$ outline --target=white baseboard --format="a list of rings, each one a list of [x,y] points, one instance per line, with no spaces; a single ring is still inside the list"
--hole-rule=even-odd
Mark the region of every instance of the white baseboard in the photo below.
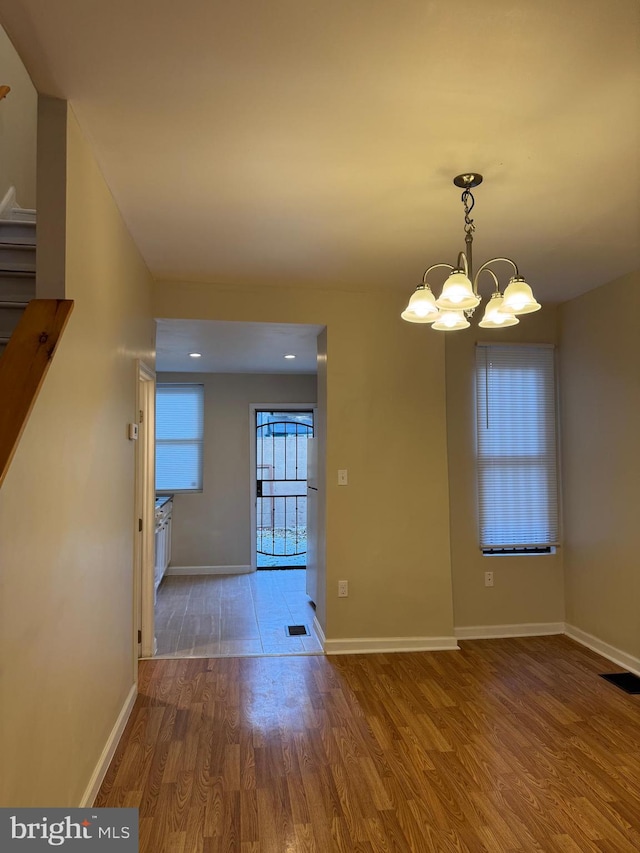
[[[467,626],[454,628],[454,636],[461,640],[511,638],[554,635],[565,633],[565,622],[529,623],[486,626]]]
[[[323,639],[323,647],[327,655],[340,654],[364,654],[398,652],[435,651],[455,650],[459,648],[456,641],[455,637],[394,637],[386,638],[367,638]]]
[[[94,802],[124,730],[135,703],[138,693],[137,684],[133,684],[131,688],[107,741],[78,807],[86,808],[91,807]]]
[[[640,676],[640,658],[635,657],[576,627],[562,622],[556,623],[528,623],[509,625],[481,626],[458,627],[454,629],[455,638],[462,640],[511,638],[555,635],[564,634],[570,638],[630,672]]]
[[[640,676],[640,658],[635,657],[571,625],[566,625],[565,632],[567,636],[612,662],[633,673]]]
[[[323,630],[316,616],[314,616],[313,623],[313,629],[323,649],[325,648],[326,638]]]
[[[228,566],[169,566],[165,573],[167,575],[190,575],[194,576],[203,575],[227,575],[252,573],[252,568],[248,565],[230,565]]]

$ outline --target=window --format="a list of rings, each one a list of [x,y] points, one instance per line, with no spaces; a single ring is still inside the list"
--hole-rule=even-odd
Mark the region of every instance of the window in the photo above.
[[[195,384],[158,384],[156,392],[156,492],[197,491],[202,489],[203,431],[204,386]]]
[[[554,350],[551,345],[479,345],[476,349],[477,464],[480,548],[486,553],[548,553],[559,541],[556,433],[556,404]]]

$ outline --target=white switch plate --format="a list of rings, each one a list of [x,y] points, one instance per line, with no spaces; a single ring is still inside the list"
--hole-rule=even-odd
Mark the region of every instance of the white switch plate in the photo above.
[[[348,483],[348,474],[347,469],[338,469],[338,485],[346,486]]]
[[[338,597],[348,597],[348,580],[339,580],[338,585]]]
[[[134,423],[128,423],[128,436],[129,440],[138,440],[138,425]]]
[[[487,571],[484,573],[485,583],[485,587],[493,587],[494,585],[494,576],[492,571]]]

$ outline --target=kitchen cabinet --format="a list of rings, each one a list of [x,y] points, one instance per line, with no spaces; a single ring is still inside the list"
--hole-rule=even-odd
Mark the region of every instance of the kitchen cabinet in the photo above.
[[[171,534],[173,501],[172,496],[164,496],[156,500],[155,517],[155,554],[154,577],[154,592],[156,593],[171,560]]]

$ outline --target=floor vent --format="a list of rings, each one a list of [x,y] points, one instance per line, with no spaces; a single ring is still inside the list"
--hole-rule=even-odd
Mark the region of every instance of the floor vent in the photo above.
[[[288,636],[309,636],[309,631],[305,625],[289,625],[286,629]]]
[[[600,676],[630,694],[640,694],[640,677],[634,674],[627,672],[622,673],[604,674]]]

